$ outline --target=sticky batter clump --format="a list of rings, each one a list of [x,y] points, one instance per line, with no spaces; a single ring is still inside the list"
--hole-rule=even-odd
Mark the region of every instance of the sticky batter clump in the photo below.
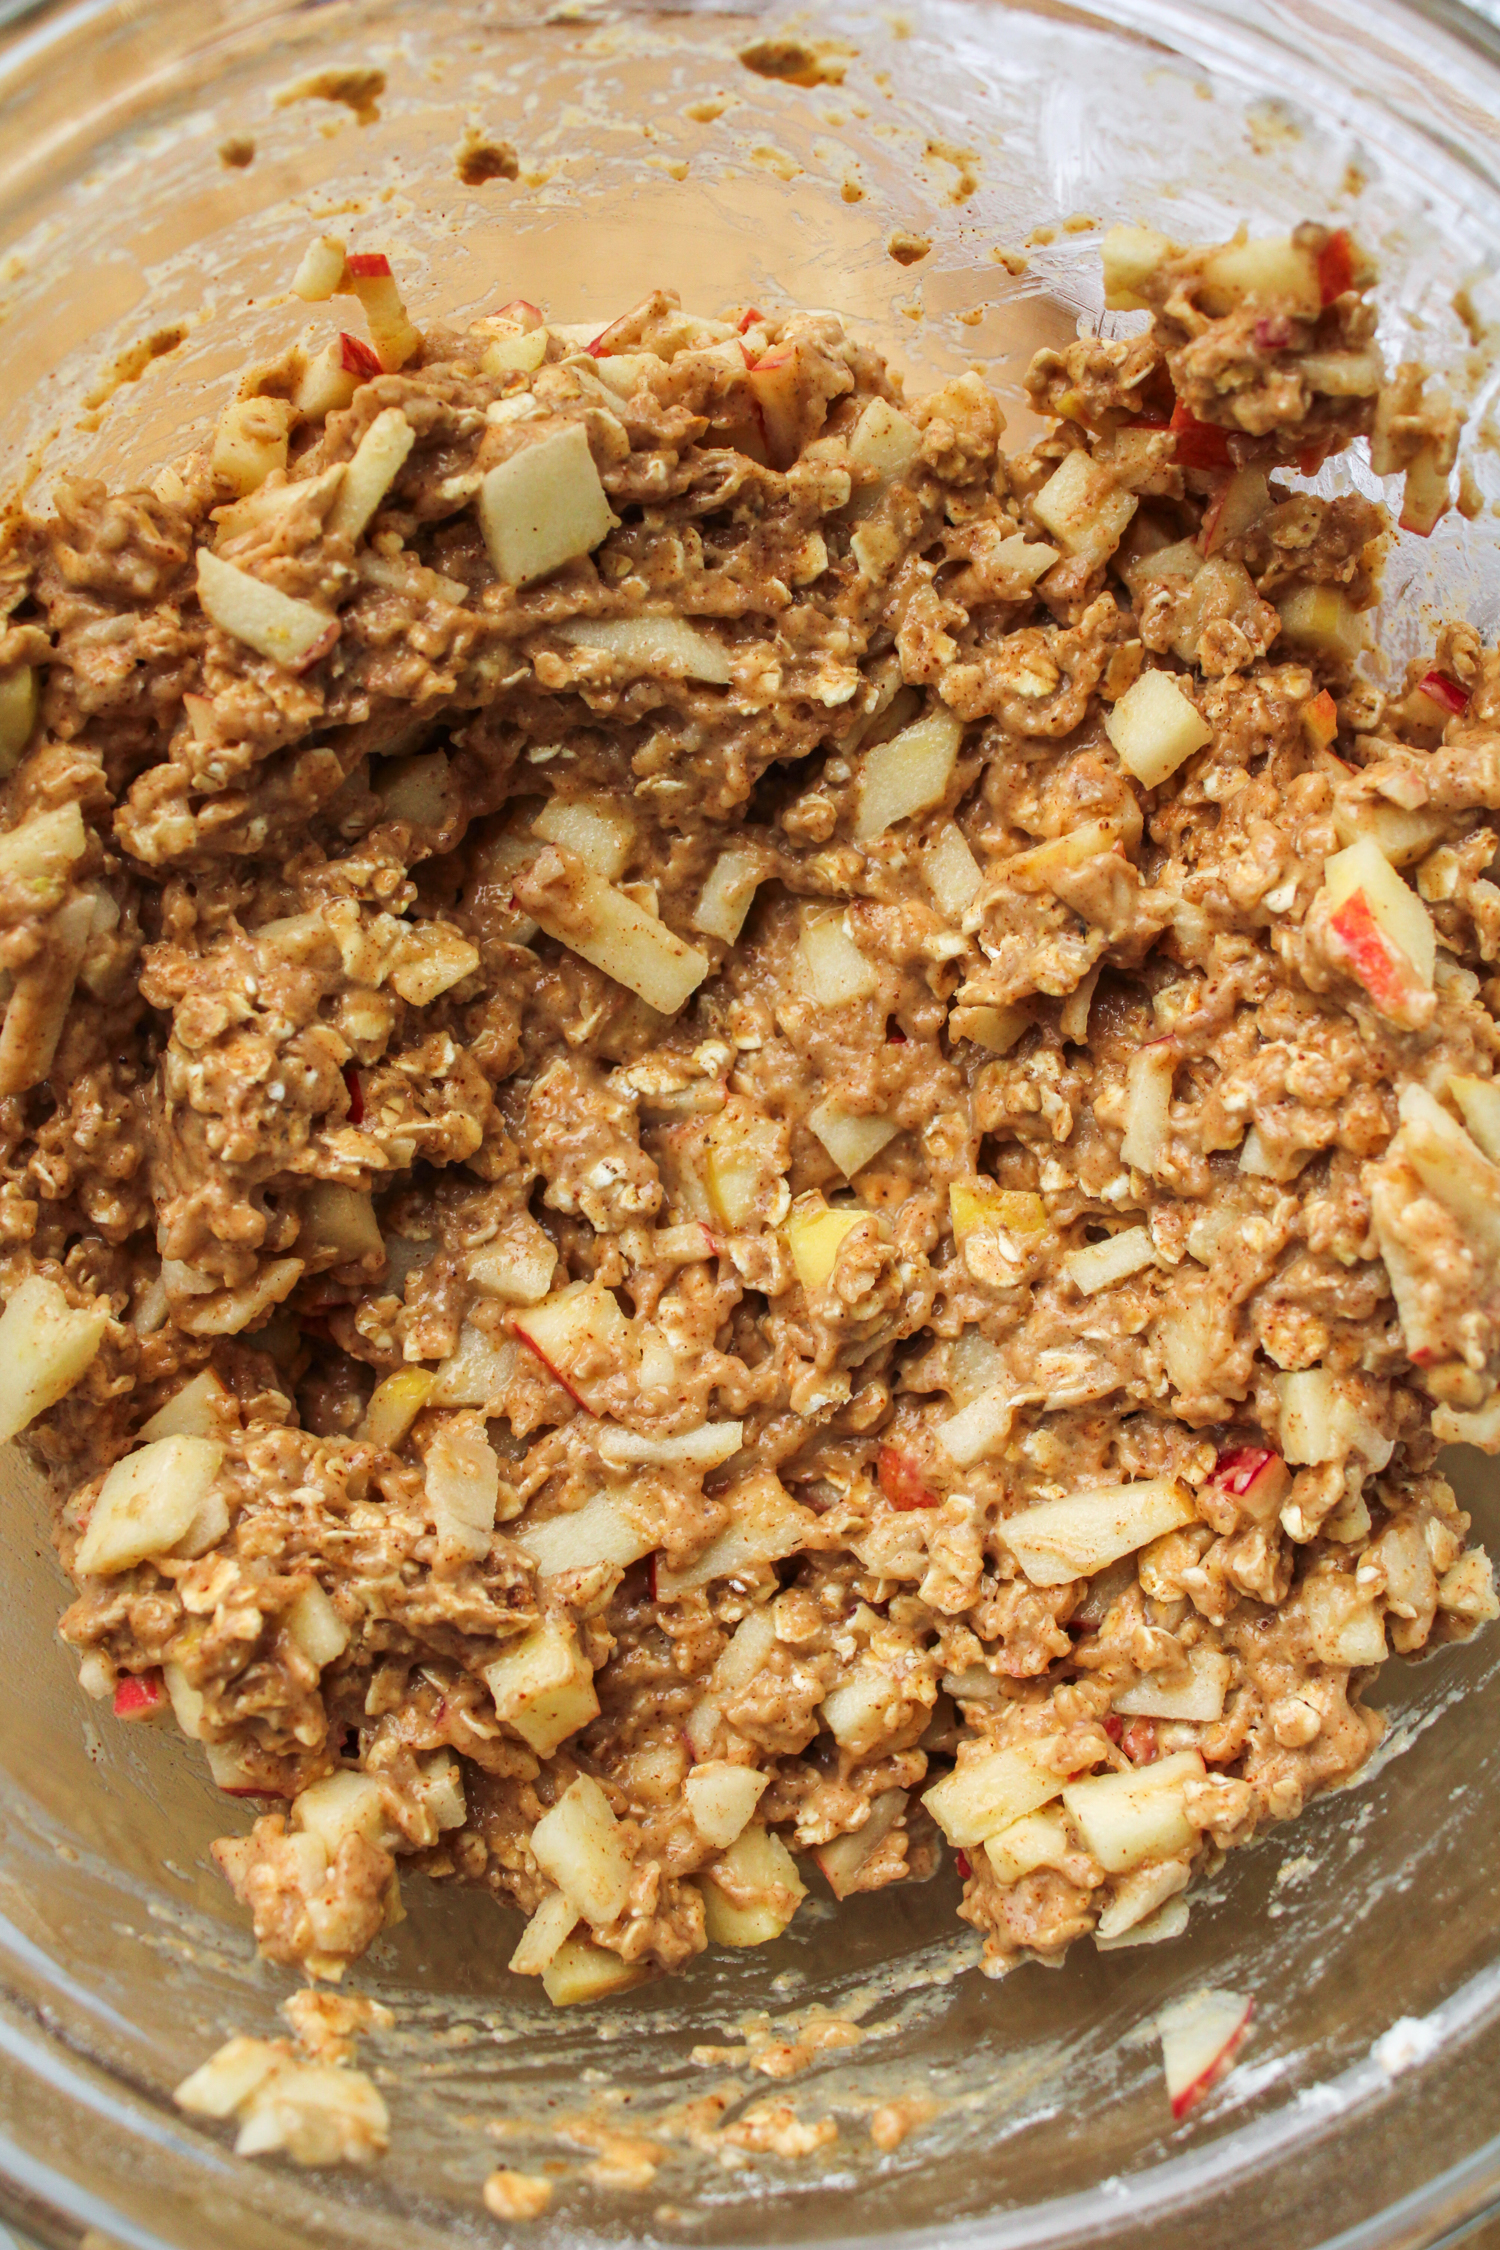
[[[1434,1460],[1440,1441],[1500,1442],[1500,890],[1500,660],[1460,623],[1388,693],[1358,675],[1389,519],[1370,499],[1316,497],[1289,478],[1364,437],[1420,530],[1446,505],[1457,421],[1415,368],[1386,373],[1358,248],[1314,225],[1285,240],[1186,250],[1131,229],[1103,238],[1110,303],[1151,312],[1145,333],[1041,354],[1029,382],[1050,434],[1007,456],[995,397],[972,373],[909,405],[882,359],[824,312],[689,314],[660,292],[596,336],[518,302],[462,330],[414,327],[385,256],[315,242],[295,281],[309,302],[359,301],[370,340],[337,331],[248,374],[209,446],[137,491],[63,482],[47,517],[12,511],[3,549],[0,1128],[0,1421],[52,1471],[83,1684],[127,1720],[170,1712],[257,1818],[217,1853],[268,1957],[334,1979],[401,1911],[398,1868],[482,1886],[529,1917],[513,1965],[568,2003],[782,1932],[814,1881],[842,1898],[958,1865],[988,1965],[1174,1933],[1196,1868],[1358,1770],[1382,1731],[1362,1697],[1376,1666],[1496,1616],[1490,1569]]]

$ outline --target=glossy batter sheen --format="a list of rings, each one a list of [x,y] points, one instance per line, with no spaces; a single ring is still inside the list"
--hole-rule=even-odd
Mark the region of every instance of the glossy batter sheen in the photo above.
[[[1365,498],[1318,498],[1284,478],[1366,434],[1420,530],[1444,505],[1457,425],[1412,368],[1386,378],[1355,247],[1312,226],[1285,243],[1187,251],[1129,231],[1105,242],[1112,303],[1151,310],[1146,334],[1040,355],[1029,386],[1051,434],[1007,456],[996,400],[974,373],[909,406],[882,361],[825,313],[689,317],[659,294],[592,343],[521,305],[461,332],[413,329],[379,260],[315,244],[298,286],[363,298],[375,348],[321,334],[248,377],[212,444],[140,492],[64,484],[45,519],[13,512],[3,554],[1,927],[10,994],[0,1048],[0,1403],[59,1484],[58,1551],[78,1590],[61,1629],[122,1719],[173,1713],[258,1818],[217,1853],[269,1957],[333,1978],[399,1913],[398,1865],[483,1886],[532,1917],[516,1963],[567,2002],[781,1931],[810,1883],[845,1895],[931,1874],[951,1847],[992,1973],[1070,1945],[1172,1935],[1193,1873],[1358,1768],[1380,1736],[1371,1668],[1496,1615],[1489,1568],[1434,1461],[1440,1440],[1500,1437],[1500,1088],[1496,1088],[1500,663],[1460,624],[1388,694],[1355,675],[1388,522]]]

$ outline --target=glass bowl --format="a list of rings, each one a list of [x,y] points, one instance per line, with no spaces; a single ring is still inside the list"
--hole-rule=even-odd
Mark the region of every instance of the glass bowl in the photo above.
[[[234,2160],[224,2133],[176,2113],[170,2088],[231,2031],[273,2033],[290,1978],[261,1965],[205,1851],[250,1812],[215,1799],[195,1748],[162,1732],[122,1728],[82,1696],[53,1626],[63,1598],[36,1479],[12,1452],[0,1465],[13,1588],[0,1616],[0,1662],[16,1687],[0,1760],[0,2211],[47,2243],[156,2250],[424,2250],[507,2239],[479,2199],[493,2163],[551,2168],[557,2192],[533,2242],[1024,2244],[1426,2245],[1500,2199],[1500,1633],[1386,1670],[1374,1693],[1393,1721],[1389,1745],[1355,1787],[1231,1860],[1198,1897],[1182,1940],[984,1981],[949,1877],[833,1907],[814,1899],[774,1947],[702,1958],[687,1977],[560,2017],[504,1968],[518,1924],[481,1896],[409,1883],[409,1915],[353,1979],[394,2009],[395,2028],[363,2045],[394,2113],[393,2151],[374,2171],[307,2174]],[[1382,256],[1387,346],[1447,367],[1489,440],[1494,380],[1484,340],[1500,306],[1500,37],[1478,13],[1382,0],[913,1],[902,9],[820,5],[792,23],[750,7],[531,5],[524,0],[79,0],[0,11],[0,397],[7,472],[42,498],[59,470],[145,478],[210,428],[235,369],[307,321],[285,286],[304,239],[327,226],[391,253],[419,319],[530,297],[564,320],[609,315],[660,284],[698,308],[760,297],[831,306],[857,323],[919,384],[979,364],[1024,430],[1026,360],[1101,315],[1095,228],[1124,217],[1192,238],[1336,215]],[[1500,620],[1493,531],[1500,453],[1472,446],[1475,515],[1401,547],[1387,582],[1386,641],[1400,649],[1456,608],[1493,637]],[[1255,2035],[1235,2073],[1183,2124],[1170,2120],[1151,2017],[1203,1982],[1255,1996]],[[725,2158],[700,2128],[719,2101],[781,2100],[839,2133],[809,2159]],[[768,2031],[804,2026],[810,2010],[837,2013],[863,2034],[784,2084],[754,2067]],[[924,2126],[883,2150],[868,2130],[876,2106],[915,2093],[936,2105]],[[354,65],[384,77],[363,110],[307,91],[313,75]],[[741,53],[788,31],[807,49],[795,83],[749,67]],[[1494,1475],[1477,1455],[1453,1469],[1483,1528],[1500,1529]],[[456,152],[469,129],[501,151],[490,179],[465,185]],[[892,257],[893,230],[931,243],[912,263]]]

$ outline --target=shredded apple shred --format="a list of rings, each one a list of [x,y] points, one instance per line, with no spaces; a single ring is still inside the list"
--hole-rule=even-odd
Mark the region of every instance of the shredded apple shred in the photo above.
[[[82,1683],[124,1722],[175,1721],[244,1810],[216,1855],[268,1958],[334,1980],[401,1912],[400,1871],[482,1886],[527,1917],[511,1966],[573,2003],[783,1932],[816,1882],[843,1898],[956,1866],[987,1967],[1172,1936],[1198,1869],[1356,1772],[1381,1737],[1374,1669],[1495,1617],[1490,1566],[1434,1459],[1446,1441],[1500,1446],[1500,890],[1500,659],[1456,623],[1385,692],[1359,672],[1391,521],[1372,499],[1308,492],[1304,474],[1361,441],[1419,532],[1447,506],[1459,419],[1420,368],[1383,365],[1361,246],[1310,224],[1285,239],[1186,249],[1134,228],[1104,238],[1107,297],[1141,332],[1039,354],[1027,386],[1049,435],[1007,455],[997,401],[972,372],[911,404],[881,357],[827,313],[740,307],[700,319],[661,291],[601,331],[518,301],[467,327],[416,329],[389,257],[320,239],[294,282],[326,330],[244,377],[211,442],[139,490],[61,481],[46,513],[7,517],[0,697],[5,1015],[0,1037],[0,1421],[51,1473]],[[322,2105],[321,2065],[253,2041],[193,2094],[259,2146],[369,2153],[385,2132],[378,2096]],[[1249,2005],[1213,1994],[1171,2044],[1174,2099],[1210,2082]]]

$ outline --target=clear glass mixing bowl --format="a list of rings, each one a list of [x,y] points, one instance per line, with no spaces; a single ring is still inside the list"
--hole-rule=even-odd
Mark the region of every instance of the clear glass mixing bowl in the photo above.
[[[687,1978],[559,2018],[504,1972],[515,1924],[481,1897],[408,1884],[410,1916],[358,1977],[396,2010],[396,2030],[365,2045],[396,2120],[393,2153],[374,2174],[307,2175],[234,2161],[223,2136],[174,2112],[171,2086],[231,2030],[273,2032],[288,1978],[259,1966],[205,1852],[227,1817],[188,1744],[114,1723],[82,1697],[52,1627],[62,1599],[36,1483],[12,1455],[0,1468],[12,1590],[0,1614],[0,1671],[14,1686],[0,1747],[0,2211],[47,2243],[161,2250],[419,2250],[504,2240],[478,2196],[494,2161],[556,2167],[555,2207],[531,2240],[982,2245],[1426,2245],[1500,2197],[1500,1633],[1388,1672],[1377,1690],[1394,1730],[1376,1771],[1221,1871],[1179,1942],[983,1981],[953,1915],[953,1880],[806,1911],[777,1946],[702,1959]],[[830,305],[862,324],[918,382],[979,363],[1025,420],[1019,377],[1033,348],[1100,317],[1093,223],[1136,218],[1186,238],[1336,213],[1382,254],[1388,343],[1452,367],[1485,434],[1494,384],[1483,339],[1500,305],[1500,43],[1489,15],[1380,0],[913,1],[903,8],[815,7],[791,27],[814,46],[821,84],[767,79],[738,58],[786,20],[745,7],[505,0],[79,0],[0,11],[0,443],[41,494],[59,465],[145,476],[208,429],[237,364],[299,329],[308,309],[283,293],[298,249],[324,225],[392,253],[420,318],[530,296],[570,320],[613,311],[659,283],[701,308],[756,296]],[[559,2121],[586,2113],[621,2130],[734,2081],[741,2101],[781,2095],[840,2134],[813,2160],[724,2163],[679,2133],[649,2185],[601,2182]],[[1389,582],[1387,631],[1399,643],[1429,630],[1434,603],[1500,626],[1493,518],[1500,454],[1473,448],[1483,512],[1401,552]],[[1256,1995],[1256,2036],[1208,2106],[1173,2127],[1148,2026],[1156,2008],[1205,1981]],[[859,2019],[867,2036],[783,2088],[746,2066],[746,2018],[793,2022],[818,2005]],[[384,72],[377,117],[289,89],[347,64]],[[884,2155],[867,2131],[876,2102],[915,2091],[940,2104],[930,2124]],[[463,185],[453,151],[468,127],[514,147],[516,177]],[[1494,1474],[1476,1457],[1455,1470],[1482,1523],[1500,1531]],[[931,239],[917,263],[892,261],[892,229]]]

